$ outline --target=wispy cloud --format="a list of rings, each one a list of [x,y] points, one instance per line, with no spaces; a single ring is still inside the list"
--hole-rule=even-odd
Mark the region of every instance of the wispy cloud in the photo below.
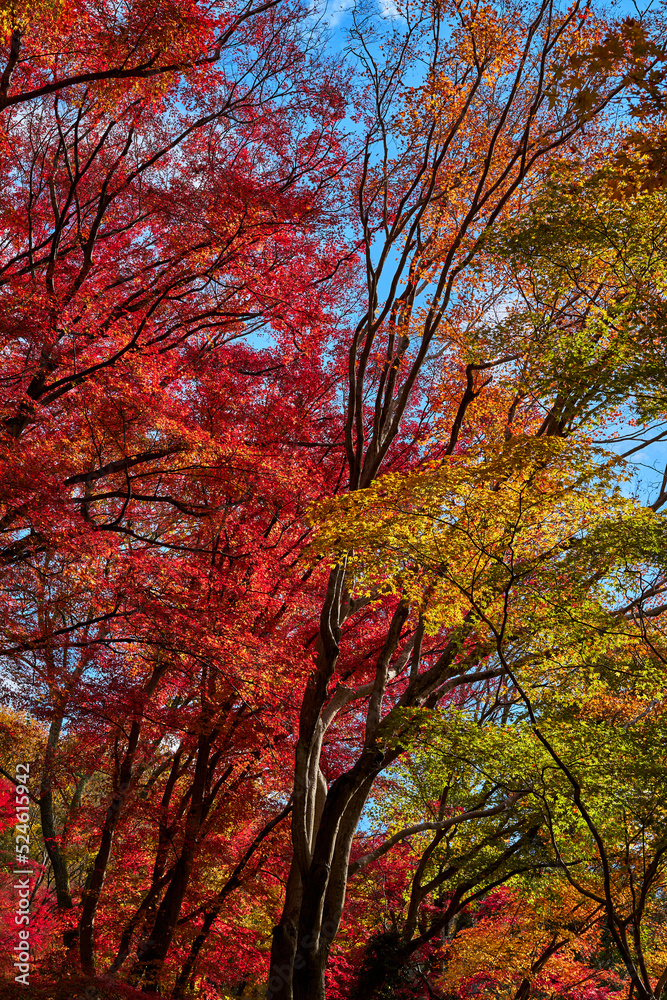
[[[326,14],[326,19],[331,26],[338,26],[343,20],[348,10],[352,8],[354,4],[354,0],[331,0],[327,3]]]
[[[392,19],[397,19],[401,16],[394,0],[378,0],[378,7],[380,15],[385,18]]]

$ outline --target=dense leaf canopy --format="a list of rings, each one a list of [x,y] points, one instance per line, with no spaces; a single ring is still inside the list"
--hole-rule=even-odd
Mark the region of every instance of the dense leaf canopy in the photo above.
[[[296,0],[47,1],[0,5],[0,846],[3,921],[0,996],[50,1000],[159,996],[195,1000],[395,1000],[656,1000],[667,994],[667,466],[666,52],[664,5],[627,18],[588,3],[402,0],[394,6],[353,5],[332,37],[326,9]]]

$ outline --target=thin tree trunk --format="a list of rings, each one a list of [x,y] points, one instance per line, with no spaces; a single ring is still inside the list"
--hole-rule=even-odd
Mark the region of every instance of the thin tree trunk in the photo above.
[[[181,1000],[194,969],[198,956],[208,937],[215,921],[221,912],[224,902],[229,894],[241,884],[241,875],[248,862],[263,841],[291,810],[292,806],[291,802],[258,833],[229,877],[218,893],[215,903],[205,914],[203,926],[193,941],[189,954],[176,981],[172,995],[173,1000]]]
[[[132,724],[127,749],[121,765],[117,787],[106,814],[99,849],[84,894],[84,899],[79,928],[81,966],[84,973],[93,977],[95,970],[94,923],[112,847],[114,835],[122,807],[131,783],[134,759],[141,728],[141,722],[136,718]]]
[[[182,904],[187,888],[198,844],[198,839],[204,811],[204,799],[209,773],[209,758],[213,737],[211,733],[200,732],[198,739],[198,749],[190,805],[185,826],[184,839],[179,856],[173,867],[173,873],[166,892],[158,908],[153,926],[148,937],[138,946],[136,963],[132,971],[132,980],[149,992],[157,992],[160,974],[175,931]]]
[[[74,908],[70,890],[66,858],[57,840],[53,804],[53,777],[56,747],[61,733],[64,715],[61,708],[51,723],[47,740],[41,780],[39,804],[43,839],[53,872],[55,885],[57,906],[61,910],[69,910]]]
[[[82,971],[87,975],[95,975],[94,923],[112,847],[114,835],[123,805],[134,777],[134,762],[143,720],[139,714],[132,722],[127,747],[119,771],[114,794],[106,814],[99,849],[83,895],[83,907],[79,925],[80,955]],[[144,700],[151,697],[167,667],[166,660],[158,658],[150,677],[142,693]]]

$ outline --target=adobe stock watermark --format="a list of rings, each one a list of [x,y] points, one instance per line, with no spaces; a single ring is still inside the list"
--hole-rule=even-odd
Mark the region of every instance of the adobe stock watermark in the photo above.
[[[16,809],[15,844],[15,860],[13,888],[17,892],[18,900],[14,920],[18,939],[13,949],[15,957],[13,965],[17,970],[14,981],[28,987],[30,967],[30,879],[29,856],[30,845],[28,780],[29,776],[29,764],[17,764],[16,771],[15,803]]]

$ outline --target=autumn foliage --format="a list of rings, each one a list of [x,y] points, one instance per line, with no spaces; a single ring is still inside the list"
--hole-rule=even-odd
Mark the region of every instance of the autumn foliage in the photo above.
[[[628,19],[586,4],[406,2],[383,11],[358,3],[332,34],[325,9],[300,1],[41,2],[0,5],[0,603],[0,813],[1,997],[310,1000],[540,1000],[659,1000],[667,981],[666,480],[661,444],[667,434],[667,204],[664,179],[666,57],[662,8]],[[29,884],[30,982],[15,980],[17,865]],[[29,771],[25,820],[16,789]]]

